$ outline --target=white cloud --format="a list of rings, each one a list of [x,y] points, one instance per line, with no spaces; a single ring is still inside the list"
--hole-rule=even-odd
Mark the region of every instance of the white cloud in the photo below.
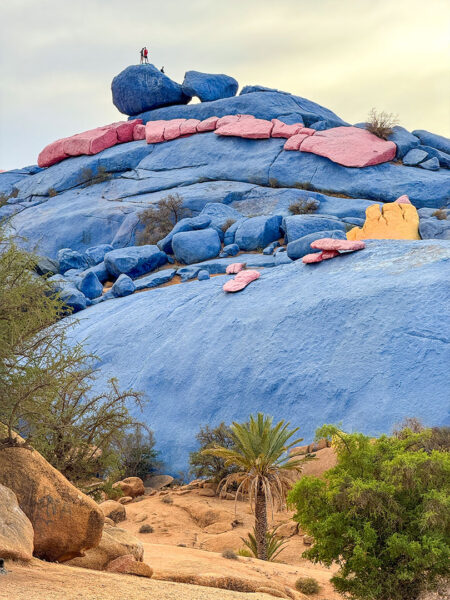
[[[398,114],[403,125],[410,129],[423,128],[450,135],[450,109],[449,42],[450,6],[446,0],[326,0],[230,0],[226,3],[209,0],[168,0],[164,1],[147,0],[2,0],[0,45],[0,117],[2,134],[0,140],[0,168],[11,168],[34,162],[40,149],[52,140],[117,119],[119,115],[111,102],[110,83],[115,74],[138,59],[138,49],[145,43],[150,49],[150,58],[158,66],[164,65],[168,75],[180,82],[186,70],[195,69],[210,72],[224,72],[236,77],[241,84],[256,83],[290,91],[325,105],[350,122],[363,120],[372,106]]]

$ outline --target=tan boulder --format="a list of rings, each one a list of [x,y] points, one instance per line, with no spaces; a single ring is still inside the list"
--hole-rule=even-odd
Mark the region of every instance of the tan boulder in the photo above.
[[[130,496],[125,496],[120,498],[119,497],[118,502],[123,505],[130,503],[134,499]]]
[[[228,521],[222,521],[215,523],[212,524],[204,528],[204,532],[211,534],[219,534],[227,532],[232,530],[233,528],[232,523],[229,519]]]
[[[34,534],[32,525],[29,519],[21,509],[18,504],[16,496],[12,490],[0,484],[0,557],[7,559],[11,559],[25,561],[31,560],[33,552],[33,542]]]
[[[202,496],[209,497],[213,497],[215,496],[215,492],[213,489],[209,488],[203,488],[199,490],[199,495]]]
[[[113,500],[108,500],[103,502],[98,505],[105,517],[112,519],[116,523],[126,520],[126,510],[124,506],[118,502]]]
[[[113,484],[113,488],[120,488],[125,496],[130,496],[128,497],[134,498],[145,494],[145,490],[143,481],[138,477],[129,477]]]
[[[167,475],[157,475],[153,476],[146,477],[144,484],[146,488],[150,488],[156,490],[158,490],[168,485],[174,481],[174,477]]]
[[[87,551],[84,557],[76,558],[68,562],[69,565],[97,570],[104,570],[109,563],[119,557],[131,554],[138,562],[142,561],[144,552],[142,543],[130,533],[122,528],[105,525],[100,543],[97,547]]]
[[[143,512],[139,512],[141,513],[137,513],[133,518],[133,520],[135,523],[139,523],[145,521],[148,517],[147,513]]]
[[[35,450],[23,447],[5,447],[0,450],[0,483],[11,489],[15,493],[19,505],[30,521],[34,530],[34,555],[42,559],[61,562],[82,555],[87,550],[98,545],[103,529],[104,516],[94,501],[75,487],[60,473],[54,468]]]
[[[286,522],[278,527],[276,531],[276,534],[281,537],[292,537],[292,536],[297,534],[298,530],[298,524],[294,522]]]
[[[201,549],[203,549],[212,552],[221,552],[227,549],[231,549],[236,551],[243,546],[243,543],[241,537],[245,537],[244,533],[239,533],[235,531],[230,531],[209,537],[201,543]]]
[[[190,504],[182,507],[200,527],[205,527],[217,522],[229,520],[230,518],[230,513],[222,510],[213,509],[200,502],[194,502]]]
[[[124,555],[115,559],[108,564],[105,570],[109,572],[127,574],[150,578],[153,576],[153,569],[147,564],[143,562],[137,562],[132,554],[127,555]]]
[[[116,525],[114,521],[108,517],[106,517],[105,516],[104,525],[109,525],[114,527]]]

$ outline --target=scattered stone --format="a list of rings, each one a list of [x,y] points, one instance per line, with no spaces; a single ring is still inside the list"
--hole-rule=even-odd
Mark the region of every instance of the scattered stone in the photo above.
[[[403,158],[403,164],[407,166],[415,166],[424,161],[428,156],[427,152],[417,148],[412,148]]]
[[[205,229],[201,230],[183,232],[175,234],[172,240],[172,246],[176,260],[187,265],[210,259],[216,257],[219,253],[221,249],[221,242],[218,234],[215,229]]]
[[[219,255],[220,258],[222,258],[230,256],[234,256],[238,254],[240,250],[239,246],[235,243],[233,243],[224,246],[221,253]]]
[[[124,506],[118,502],[114,500],[108,500],[103,502],[98,505],[105,517],[109,517],[111,519],[116,523],[126,520],[126,510]]]
[[[298,530],[298,524],[294,522],[288,522],[281,525],[277,528],[276,533],[278,536],[285,537],[287,538],[297,534]]]
[[[148,517],[147,513],[141,512],[142,513],[138,513],[133,517],[133,521],[136,523],[138,523],[142,522],[148,518]]]
[[[85,271],[81,276],[79,281],[78,288],[87,298],[93,299],[101,296],[103,289],[103,285],[99,280],[96,274],[92,271]]]
[[[282,236],[280,228],[282,221],[282,217],[278,215],[273,216],[261,216],[245,219],[238,227],[235,234],[235,242],[242,251],[252,251],[260,248],[264,248],[270,243],[279,239]]]
[[[420,163],[419,167],[424,169],[434,171],[438,171],[440,167],[440,165],[439,161],[437,157],[433,157],[421,163]]]
[[[153,476],[145,478],[144,484],[146,488],[150,488],[155,491],[163,488],[169,485],[173,482],[174,478],[168,475],[157,475]]]
[[[205,270],[200,270],[197,276],[198,280],[201,281],[207,280],[210,279],[210,275],[209,271]]]
[[[105,570],[108,572],[135,575],[137,576],[151,578],[153,574],[153,569],[145,563],[136,561],[133,555],[128,554],[119,557],[111,561],[107,566]]]
[[[57,256],[59,262],[60,270],[62,274],[71,269],[79,269],[84,270],[89,266],[87,259],[84,255],[77,251],[69,248],[64,248],[59,250]]]
[[[118,297],[122,297],[127,296],[133,293],[137,289],[133,281],[129,276],[125,274],[121,274],[111,288],[111,292],[113,296]]]
[[[429,132],[425,130],[416,130],[411,133],[419,138],[422,143],[426,145],[430,146],[445,153],[450,154],[450,140],[443,136]]]
[[[118,499],[118,502],[123,505],[129,504],[134,499],[130,496],[125,496]]]
[[[105,254],[104,260],[107,271],[114,277],[118,277],[122,274],[125,274],[132,278],[135,278],[150,272],[167,263],[167,255],[163,252],[155,245],[144,245],[142,246],[131,246],[114,250]]]

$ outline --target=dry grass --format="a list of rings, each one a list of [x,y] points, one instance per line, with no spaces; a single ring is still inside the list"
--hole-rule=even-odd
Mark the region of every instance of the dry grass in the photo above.
[[[446,220],[447,218],[447,213],[445,209],[441,208],[439,209],[438,209],[432,213],[432,216],[435,217],[439,220]]]
[[[305,200],[299,200],[293,203],[289,207],[289,211],[292,215],[296,215],[311,214],[317,211],[319,204],[316,200],[312,199]]]
[[[156,205],[152,205],[148,208],[139,214],[139,219],[145,228],[136,235],[138,245],[155,244],[168,235],[176,223],[183,218],[191,216],[191,211],[183,207],[183,201],[179,194],[169,194],[168,196],[160,200]]]
[[[371,133],[382,139],[387,140],[392,133],[395,125],[398,125],[398,116],[393,114],[382,111],[380,112],[373,108],[372,108],[368,116],[366,124],[366,129]]]
[[[301,592],[307,595],[313,594],[317,594],[320,589],[319,583],[313,578],[307,577],[301,577],[296,580],[295,585],[296,589]]]

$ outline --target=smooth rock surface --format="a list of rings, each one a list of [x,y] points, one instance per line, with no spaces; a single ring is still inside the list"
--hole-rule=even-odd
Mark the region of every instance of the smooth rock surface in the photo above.
[[[319,239],[325,238],[346,239],[345,231],[337,230],[325,230],[308,234],[287,244],[287,256],[293,260],[299,259],[308,254],[316,252],[311,247],[311,243]]]
[[[216,230],[212,229],[202,229],[202,230],[182,232],[175,234],[172,240],[173,249],[176,260],[185,264],[192,264],[201,261],[211,259],[219,254],[221,247],[220,237]]]
[[[26,515],[21,509],[18,503],[15,493],[10,489],[0,483],[0,557],[4,559],[10,559],[23,561],[27,561],[31,560],[33,552],[33,542],[34,534],[32,524]]]
[[[155,245],[145,245],[141,246],[133,246],[114,250],[105,254],[104,260],[107,271],[114,277],[118,277],[122,274],[125,274],[132,278],[148,273],[167,263],[167,255],[163,252]]]
[[[242,251],[250,251],[265,248],[268,244],[279,239],[282,234],[280,228],[282,220],[282,216],[274,216],[270,217],[262,216],[247,219],[240,224],[235,233],[235,242]]]
[[[182,86],[182,90],[188,97],[197,96],[203,102],[207,102],[229,97],[235,96],[238,89],[238,83],[234,78],[224,74],[210,74],[192,70],[186,72]]]

